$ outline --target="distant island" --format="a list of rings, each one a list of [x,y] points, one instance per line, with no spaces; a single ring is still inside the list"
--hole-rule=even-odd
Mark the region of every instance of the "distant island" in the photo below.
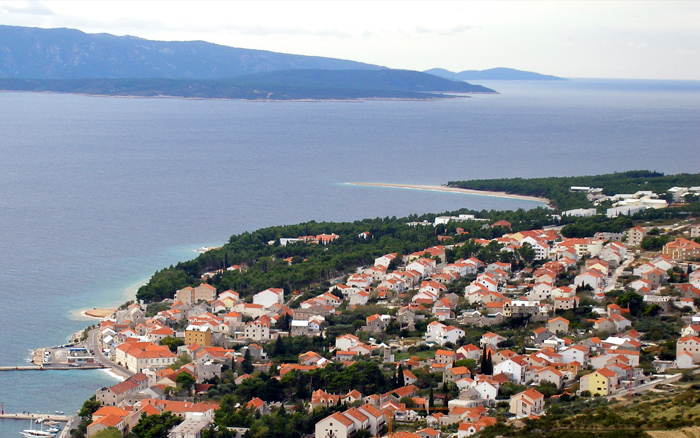
[[[562,81],[567,79],[560,77],[525,71],[508,68],[495,68],[484,70],[467,70],[455,73],[441,68],[434,68],[423,72],[426,73],[452,80],[517,80],[540,81]]]
[[[228,47],[200,41],[172,42],[154,41],[128,36],[123,37],[106,34],[89,34],[73,29],[43,29],[0,25],[0,91],[50,92],[113,96],[198,98],[203,99],[288,100],[410,99],[450,98],[473,93],[496,93],[491,89],[415,71],[389,69],[381,66],[339,59],[297,55]]]
[[[70,80],[26,79],[0,79],[0,91],[54,92],[93,95],[149,97],[174,97],[208,99],[281,100],[340,100],[363,99],[414,99],[419,100],[456,97],[474,93],[496,93],[492,89],[463,82],[458,82],[415,71],[384,69],[380,70],[291,70],[251,74],[227,79],[209,80],[152,78],[130,79],[115,78],[107,79],[74,79]]]

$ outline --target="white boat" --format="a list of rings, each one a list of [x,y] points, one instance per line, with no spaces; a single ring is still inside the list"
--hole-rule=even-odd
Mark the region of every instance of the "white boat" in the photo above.
[[[28,429],[29,430],[24,430],[19,433],[26,438],[52,438],[56,435],[55,434],[47,431]]]
[[[41,430],[34,429],[30,419],[30,429],[26,429],[18,433],[26,438],[53,438],[57,433],[47,431]]]

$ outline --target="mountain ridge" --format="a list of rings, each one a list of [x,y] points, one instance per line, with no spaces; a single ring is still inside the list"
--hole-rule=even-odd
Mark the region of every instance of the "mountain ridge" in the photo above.
[[[237,48],[201,41],[154,41],[132,36],[117,36],[105,33],[89,34],[76,29],[61,28],[49,29],[0,25],[0,78],[35,79],[151,78],[190,79],[221,79],[248,74],[278,70],[301,69],[347,70],[354,69],[381,69],[386,67],[341,59],[280,53],[261,50]]]

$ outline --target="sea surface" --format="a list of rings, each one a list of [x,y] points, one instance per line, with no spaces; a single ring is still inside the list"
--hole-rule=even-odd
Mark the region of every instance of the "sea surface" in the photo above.
[[[669,173],[700,172],[700,82],[593,80],[580,79],[563,82],[479,82],[501,94],[440,101],[282,102],[274,103],[153,98],[116,98],[53,94],[0,93],[0,365],[25,365],[33,348],[62,344],[74,333],[95,322],[79,316],[80,309],[117,305],[133,297],[134,291],[158,269],[196,256],[195,248],[224,244],[232,234],[267,226],[305,221],[341,221],[468,208],[479,209],[533,208],[537,202],[415,190],[352,186],[346,182],[440,184],[459,179],[596,174],[645,168]],[[6,412],[74,412],[97,388],[117,382],[104,371],[45,372],[0,372],[0,400]],[[28,423],[0,419],[0,437],[13,436]]]

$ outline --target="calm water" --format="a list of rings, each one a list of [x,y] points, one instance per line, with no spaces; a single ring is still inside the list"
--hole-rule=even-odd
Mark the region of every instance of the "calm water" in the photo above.
[[[0,303],[0,365],[23,364],[32,348],[63,343],[70,334],[92,323],[77,316],[75,310],[121,303],[157,269],[194,256],[193,248],[224,243],[231,234],[266,226],[312,220],[348,220],[463,208],[487,209],[530,208],[538,204],[487,197],[344,185],[351,181],[439,184],[458,179],[518,176],[526,177],[600,173],[646,168],[671,173],[700,171],[700,82],[608,81],[577,80],[559,83],[482,83],[500,91],[500,95],[436,102],[307,102],[261,103],[167,99],[100,98],[68,95],[0,93]],[[0,400],[8,411],[75,411],[96,388],[115,382],[106,373],[73,371],[60,373],[0,373]],[[0,436],[10,436],[27,425],[0,421]]]

